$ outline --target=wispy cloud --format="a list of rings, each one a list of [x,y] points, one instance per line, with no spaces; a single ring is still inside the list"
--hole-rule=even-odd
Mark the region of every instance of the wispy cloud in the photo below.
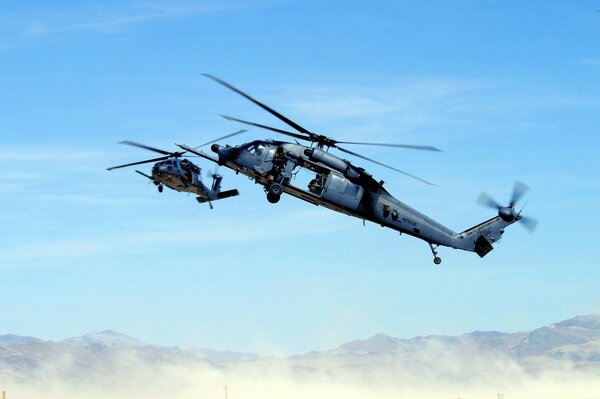
[[[456,96],[461,93],[475,90],[482,87],[486,82],[446,79],[416,79],[382,85],[316,86],[300,88],[292,88],[285,93],[286,98],[298,98],[285,103],[293,112],[306,113],[317,118],[346,118],[372,116],[384,114],[415,112],[422,104],[436,103]]]
[[[95,237],[91,236],[74,239],[50,239],[6,248],[0,248],[0,264],[6,265],[41,260],[83,258],[108,254],[143,253],[153,252],[158,248],[171,245],[184,246],[188,244],[226,242],[230,244],[245,242],[261,241],[326,234],[335,231],[343,230],[350,222],[346,219],[340,222],[339,217],[324,210],[313,210],[289,212],[257,219],[253,214],[245,220],[238,218],[216,217],[199,220],[179,220],[142,226],[139,231]]]
[[[68,11],[63,13],[60,21],[30,21],[26,27],[25,34],[33,36],[72,31],[91,31],[101,33],[112,33],[119,32],[137,25],[154,21],[193,16],[227,10],[233,8],[233,5],[201,2],[194,3],[138,3],[118,9],[109,9],[99,6],[87,8],[81,11]]]
[[[100,159],[102,153],[97,151],[75,148],[56,147],[34,148],[26,148],[6,147],[0,149],[0,162],[31,163],[77,161],[95,159]]]
[[[431,140],[440,143],[459,138],[482,136],[500,137],[518,134],[532,130],[547,122],[546,118],[537,120],[533,112],[548,109],[557,109],[571,107],[600,107],[600,101],[594,98],[567,93],[528,90],[523,92],[506,82],[496,82],[484,79],[466,79],[424,77],[397,79],[388,83],[381,83],[292,87],[285,89],[275,97],[268,99],[269,103],[305,127],[343,139],[369,138],[382,140],[395,139],[414,141]],[[257,122],[265,122],[267,117]]]
[[[600,58],[583,58],[575,61],[575,63],[585,65],[600,65]]]
[[[54,35],[82,32],[87,32],[101,34],[113,34],[124,33],[145,24],[181,18],[189,18],[211,13],[226,11],[240,6],[232,2],[190,1],[188,2],[143,2],[106,4],[102,3],[86,3],[80,6],[61,7],[57,6],[48,6],[26,11],[0,12],[0,18],[8,22],[0,30],[0,51]]]

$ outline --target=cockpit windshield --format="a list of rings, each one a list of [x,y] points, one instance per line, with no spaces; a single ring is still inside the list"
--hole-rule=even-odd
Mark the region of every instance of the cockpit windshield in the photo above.
[[[257,143],[253,143],[247,147],[246,151],[254,155],[258,156],[262,155],[262,154],[264,150],[264,146],[261,144]]]

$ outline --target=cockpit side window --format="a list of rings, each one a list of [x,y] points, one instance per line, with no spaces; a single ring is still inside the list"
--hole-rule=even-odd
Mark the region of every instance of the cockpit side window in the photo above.
[[[259,145],[256,146],[255,154],[258,156],[262,155],[263,149],[264,151],[264,146],[259,144]]]

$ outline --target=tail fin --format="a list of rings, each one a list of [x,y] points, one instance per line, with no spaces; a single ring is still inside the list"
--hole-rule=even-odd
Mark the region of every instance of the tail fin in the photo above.
[[[493,250],[493,243],[499,240],[504,232],[505,227],[515,222],[514,221],[510,222],[504,220],[499,216],[497,216],[472,227],[457,235],[454,241],[455,247],[477,253],[481,257],[483,257]]]

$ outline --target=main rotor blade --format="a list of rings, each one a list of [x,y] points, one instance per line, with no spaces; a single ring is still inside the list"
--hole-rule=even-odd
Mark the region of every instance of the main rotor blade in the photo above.
[[[275,128],[260,124],[224,115],[220,115],[225,119],[241,123],[261,128],[282,134],[290,136],[295,138],[304,140],[311,141],[309,137],[304,136],[297,133],[289,132],[281,129]]]
[[[439,152],[443,152],[437,148],[432,146],[410,145],[404,144],[382,143],[376,143],[358,142],[336,141],[336,143],[346,144],[361,145],[375,146],[390,147],[403,148],[408,149],[421,150]]]
[[[247,131],[248,130],[239,130],[239,131],[226,135],[216,139],[210,141],[195,147],[193,148],[196,149],[197,149],[206,145],[214,143],[221,140],[235,136],[243,133]]]
[[[502,208],[503,206],[501,205],[488,194],[486,192],[482,192],[479,197],[477,201],[478,204],[498,210]]]
[[[164,150],[149,146],[139,143],[127,140],[119,142],[120,144],[124,144],[141,148],[156,152],[164,155],[168,155],[172,153],[169,152]]]
[[[224,86],[246,98],[273,115],[295,129],[300,132],[307,134],[312,134],[308,130],[297,124],[286,117],[247,94],[226,82],[212,75],[208,74],[202,74],[205,76]]]
[[[191,152],[199,157],[209,160],[213,162],[218,163],[218,159],[211,156],[202,152],[201,150],[198,151],[183,144],[178,144],[176,143],[175,145],[181,148],[187,152]]]
[[[511,206],[518,202],[523,195],[529,190],[529,185],[528,187],[525,183],[518,181],[516,181],[514,185],[513,192],[511,197],[510,204]]]
[[[149,179],[149,180],[153,180],[154,179],[150,176],[138,170],[135,170],[135,172]]]
[[[107,170],[111,170],[130,166],[148,163],[161,161],[170,158],[170,155],[166,155],[168,156],[141,161],[127,164],[115,166],[113,167],[107,168]]]
[[[400,173],[412,178],[429,185],[434,186],[438,186],[435,184],[430,182],[408,173],[390,166],[369,158],[340,147],[336,146],[337,149],[343,152],[353,155],[357,157],[374,163]]]
[[[534,232],[537,227],[538,223],[538,220],[529,217],[523,216],[519,219],[519,220],[526,229],[530,232]]]

